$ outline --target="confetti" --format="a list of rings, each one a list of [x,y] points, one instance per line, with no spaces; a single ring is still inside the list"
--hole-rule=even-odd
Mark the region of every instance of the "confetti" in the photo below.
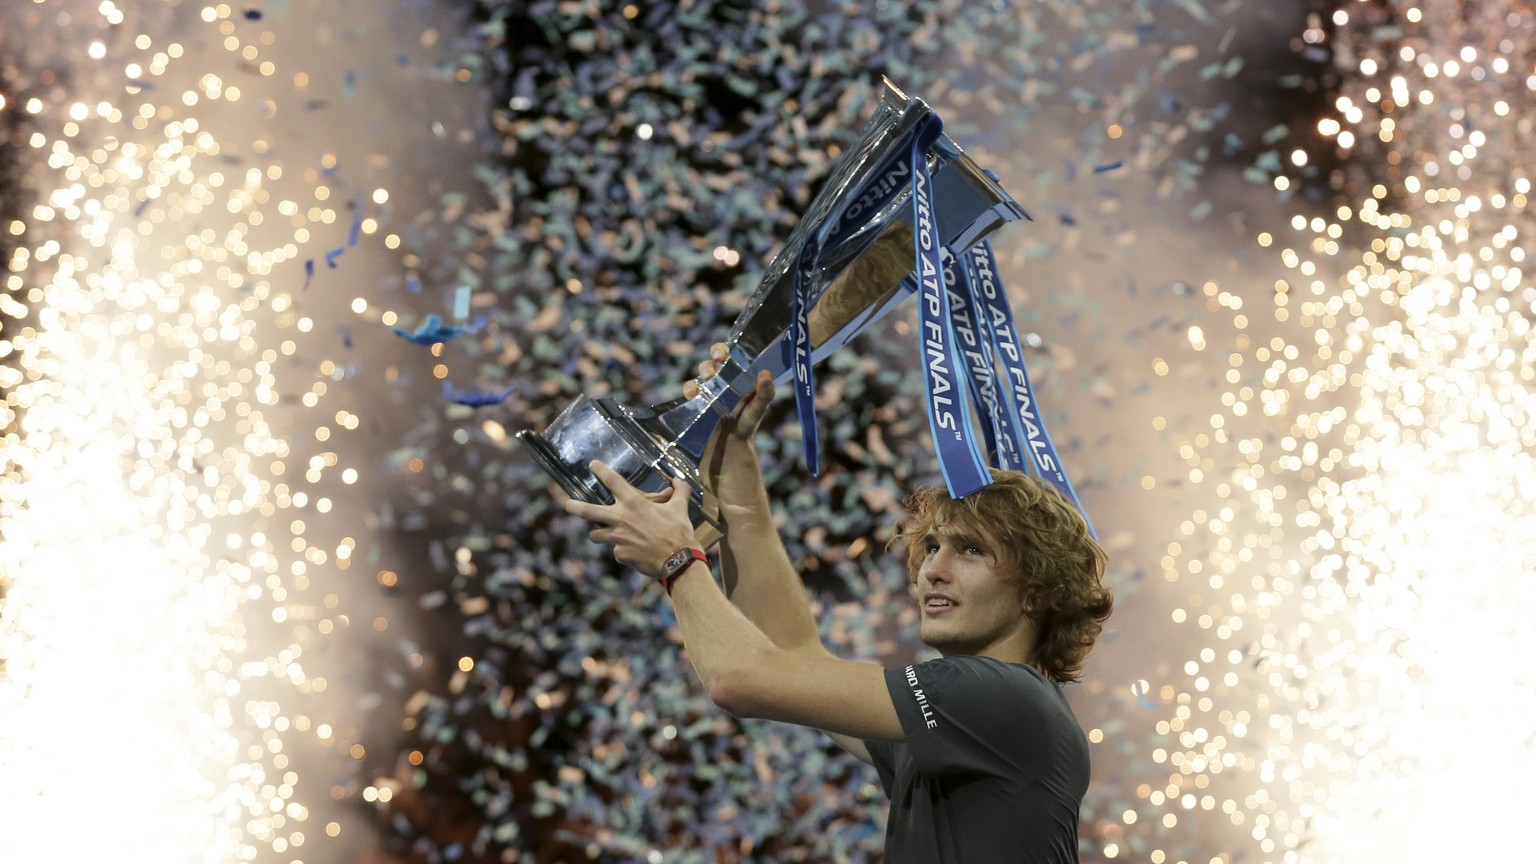
[[[481,391],[460,392],[453,389],[451,383],[444,381],[444,400],[457,404],[473,407],[480,407],[499,404],[503,402],[517,390],[516,386],[509,387],[499,392]]]
[[[443,323],[441,316],[430,314],[423,319],[413,331],[397,326],[391,328],[398,336],[417,345],[430,346],[451,341],[466,332],[471,332],[481,326],[479,321],[466,325],[450,325]]]

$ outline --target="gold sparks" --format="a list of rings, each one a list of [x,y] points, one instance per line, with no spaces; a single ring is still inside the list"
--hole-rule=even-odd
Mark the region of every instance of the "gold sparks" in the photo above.
[[[389,789],[343,779],[365,755],[354,718],[319,697],[338,688],[312,662],[325,636],[350,626],[346,606],[317,588],[360,557],[354,519],[341,519],[346,494],[365,479],[347,444],[366,416],[330,391],[346,365],[327,358],[301,294],[304,259],[346,231],[332,154],[312,157],[293,145],[280,154],[269,122],[305,97],[309,75],[276,78],[278,37],[225,4],[200,9],[203,31],[174,43],[154,34],[179,31],[145,10],[136,37],[115,32],[126,19],[112,2],[75,4],[70,43],[81,42],[90,61],[71,84],[0,108],[25,110],[36,200],[22,218],[0,227],[15,241],[0,294],[0,429],[4,433],[0,494],[0,659],[0,800],[12,827],[0,841],[0,857],[15,861],[54,858],[59,837],[77,834],[79,795],[125,777],[134,790],[93,813],[91,833],[112,843],[115,856],[134,861],[325,860],[324,842],[348,842],[334,792],[388,801]],[[358,301],[352,314],[370,322],[389,312]],[[371,188],[357,205],[388,201],[387,190]],[[379,213],[358,225],[364,238],[380,230]]]
[[[1173,823],[1204,810],[1251,834],[1263,861],[1442,860],[1457,853],[1423,814],[1427,807],[1446,819],[1514,824],[1536,757],[1536,692],[1531,676],[1499,660],[1536,653],[1529,623],[1536,615],[1536,431],[1536,343],[1530,331],[1536,295],[1528,274],[1530,168],[1520,158],[1532,129],[1510,104],[1529,101],[1536,79],[1515,68],[1516,47],[1498,20],[1464,21],[1446,5],[1425,4],[1407,16],[1444,29],[1416,31],[1390,56],[1368,42],[1352,43],[1359,68],[1316,131],[1371,162],[1348,167],[1356,195],[1325,214],[1294,215],[1288,229],[1255,238],[1283,267],[1264,309],[1217,301],[1209,312],[1265,320],[1250,342],[1239,323],[1230,350],[1193,326],[1187,342],[1210,363],[1228,360],[1221,412],[1180,447],[1192,482],[1206,482],[1214,498],[1184,519],[1161,561],[1165,579],[1188,592],[1171,620],[1197,629],[1198,650],[1169,684],[1133,692],[1172,711],[1156,722],[1156,761],[1169,767],[1166,786],[1139,788],[1143,816]],[[1514,838],[1495,842],[1508,858],[1523,854]],[[1354,9],[1335,12],[1335,25],[1348,25]],[[1463,45],[1443,41],[1458,34],[1477,37]]]

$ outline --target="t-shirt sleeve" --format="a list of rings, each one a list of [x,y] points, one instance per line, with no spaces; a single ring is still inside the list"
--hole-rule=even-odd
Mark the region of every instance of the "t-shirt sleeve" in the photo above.
[[[968,772],[990,773],[1028,758],[1021,750],[1030,734],[1031,716],[1039,713],[1039,706],[1030,704],[1032,687],[1020,687],[1019,674],[1029,674],[983,657],[957,657],[886,669],[886,682],[916,764],[927,773]]]

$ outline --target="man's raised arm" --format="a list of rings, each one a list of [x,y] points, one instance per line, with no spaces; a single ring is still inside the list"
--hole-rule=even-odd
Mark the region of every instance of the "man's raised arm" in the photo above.
[[[733,415],[722,422],[705,453],[701,467],[706,483],[719,508],[718,517],[724,529],[719,552],[725,594],[747,619],[757,626],[776,646],[787,651],[818,657],[831,657],[821,641],[802,580],[790,560],[777,529],[753,440],[775,392],[772,378],[766,371],[760,372],[752,394],[746,397]],[[870,761],[866,746],[856,738],[829,732],[838,744],[865,762]],[[715,355],[724,348],[716,345],[710,361],[700,365],[701,379],[714,375]]]
[[[703,457],[701,468],[705,482],[718,507],[718,518],[724,530],[719,547],[725,595],[776,645],[786,650],[825,653],[801,579],[792,564],[776,528],[753,437],[775,393],[770,374],[761,372],[754,389],[730,417],[722,421]],[[707,363],[703,371],[713,373]]]
[[[670,562],[693,541],[694,530],[688,519],[688,488],[675,479],[670,497],[661,498],[641,493],[604,463],[592,462],[592,473],[613,493],[613,505],[599,505],[573,499],[564,502],[566,511],[598,524],[589,535],[594,542],[613,544],[615,559],[655,578],[668,579],[677,620],[689,657],[713,702],[738,716],[785,721],[824,730],[863,758],[868,757],[862,739],[902,740],[904,732],[885,681],[887,671],[878,665],[840,660],[824,650],[792,650],[779,646],[727,599],[701,560],[690,560],[678,571]],[[753,566],[748,566],[749,579],[757,575]]]

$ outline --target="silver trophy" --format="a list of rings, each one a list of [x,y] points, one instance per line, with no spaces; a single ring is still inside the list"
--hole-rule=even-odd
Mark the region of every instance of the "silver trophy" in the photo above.
[[[916,292],[910,174],[902,169],[916,140],[933,178],[933,196],[941,242],[952,255],[960,256],[1006,222],[1030,218],[993,177],[979,167],[944,133],[922,140],[923,129],[938,129],[932,110],[919,98],[907,97],[887,79],[881,106],[781,248],[725,341],[730,353],[715,377],[703,383],[697,396],[634,409],[611,398],[577,397],[542,433],[525,429],[517,434],[543,469],[572,497],[601,505],[613,499],[587,468],[591,460],[600,459],[638,488],[651,493],[669,487],[673,476],[685,478],[691,487],[694,522],[715,524],[704,504],[699,462],[715,428],[753,388],[759,370],[767,369],[781,386],[795,376],[785,346],[791,330],[795,295],[795,269],[807,242],[818,245],[808,292],[804,292],[813,364],[854,338]]]

